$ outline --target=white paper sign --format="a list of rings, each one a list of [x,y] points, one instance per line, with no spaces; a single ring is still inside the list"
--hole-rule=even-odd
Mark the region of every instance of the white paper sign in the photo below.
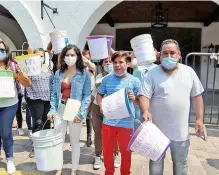
[[[165,152],[170,143],[170,140],[152,123],[148,121],[146,121],[141,125],[139,129],[141,130],[137,136],[137,138],[134,133],[133,137],[136,137],[133,142],[130,146],[130,150],[134,151],[143,156],[148,157],[152,160],[154,161],[158,161]],[[138,131],[139,130],[135,131],[138,132]]]
[[[91,56],[91,58],[92,58],[96,60],[98,60],[106,58],[109,56],[108,53],[107,39],[105,38],[98,38],[96,39],[88,39],[88,43]]]
[[[14,78],[12,77],[0,77],[0,98],[14,98],[15,96],[15,87]]]
[[[156,58],[154,50],[153,45],[148,43],[142,43],[136,47],[135,48],[134,50],[137,61],[139,65],[147,63],[156,61]]]
[[[73,120],[77,115],[79,111],[81,106],[81,102],[73,99],[68,99],[68,101],[67,101],[63,117],[63,120],[69,121],[73,121]]]
[[[35,55],[37,56],[32,56],[28,58],[24,58],[20,59],[17,60],[19,66],[22,72],[27,76],[32,76],[39,75],[41,72],[41,59],[39,55]]]
[[[57,53],[61,52],[64,47],[68,44],[68,38],[65,36],[61,37],[55,37],[51,38],[52,46],[55,53]]]
[[[119,119],[126,118],[130,117],[130,115],[126,105],[125,96],[125,88],[124,88],[120,90],[104,98],[103,97],[102,104],[103,112],[104,116],[108,119]]]

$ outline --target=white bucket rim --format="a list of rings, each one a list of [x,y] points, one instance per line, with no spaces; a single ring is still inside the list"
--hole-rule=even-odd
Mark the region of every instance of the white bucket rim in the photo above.
[[[130,40],[131,47],[133,48],[137,46],[141,43],[143,43],[148,42],[153,44],[153,42],[152,38],[150,34],[141,34],[143,35],[139,35],[135,37]]]
[[[50,37],[61,35],[63,35],[67,36],[67,31],[61,30],[63,31],[56,31],[52,32],[48,35],[50,35]]]
[[[36,132],[32,134],[32,138],[40,138],[36,136],[35,137],[36,133],[41,132],[48,130],[58,131],[57,132],[56,134],[58,135],[63,133],[62,132],[58,130],[54,129],[44,129],[46,130],[41,130]],[[44,138],[49,136],[41,136],[41,139],[43,137]],[[54,136],[50,136],[48,137],[52,137]]]
[[[94,36],[101,37],[110,37],[114,38],[114,36],[112,35],[92,35],[85,37],[88,39],[90,37],[96,37]]]

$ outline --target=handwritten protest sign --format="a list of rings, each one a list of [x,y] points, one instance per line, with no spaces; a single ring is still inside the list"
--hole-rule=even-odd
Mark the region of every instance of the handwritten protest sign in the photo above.
[[[98,60],[106,58],[109,56],[108,51],[107,38],[103,37],[105,38],[89,39],[88,38],[88,42],[90,53],[92,58],[95,58],[95,60]]]
[[[142,43],[136,47],[135,48],[134,50],[137,61],[139,65],[143,65],[142,64],[154,62],[156,59],[156,58],[153,46],[154,45],[146,43]]]
[[[12,71],[0,71],[0,99],[14,98],[15,96],[15,84],[14,80],[15,81],[13,76],[14,76]]]
[[[170,142],[170,140],[152,123],[148,121],[145,121],[136,131],[130,141],[129,146],[130,150],[135,152],[143,156],[148,157],[152,160],[155,161],[159,161],[165,154],[165,153],[169,146]]]
[[[120,90],[104,98],[103,97],[102,103],[103,113],[106,118],[111,119],[119,119],[126,118],[130,117],[130,114],[126,105],[126,99],[125,97],[126,93],[125,88],[124,88]]]
[[[29,55],[24,55],[16,57],[15,58],[18,64],[18,65],[23,73],[27,76],[35,76],[40,74],[41,72],[41,59],[39,55],[31,54]]]

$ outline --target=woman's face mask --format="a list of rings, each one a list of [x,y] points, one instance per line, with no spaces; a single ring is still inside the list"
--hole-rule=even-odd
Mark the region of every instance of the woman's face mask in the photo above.
[[[103,67],[105,72],[109,73],[113,71],[113,65],[111,64],[107,64],[109,65],[106,65]]]
[[[43,57],[41,57],[41,64],[44,64],[45,60],[45,58]]]
[[[4,61],[5,60],[7,55],[4,49],[0,49],[0,61]]]
[[[74,66],[77,60],[77,56],[65,56],[64,60],[67,65],[70,66]]]

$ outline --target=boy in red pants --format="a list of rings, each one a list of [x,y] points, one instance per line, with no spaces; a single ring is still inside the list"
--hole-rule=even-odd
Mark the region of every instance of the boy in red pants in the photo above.
[[[114,149],[116,144],[116,140],[118,140],[119,149],[121,153],[121,175],[129,175],[131,166],[131,153],[128,149],[128,144],[132,135],[134,122],[134,114],[128,118],[116,119],[108,119],[104,116],[103,124],[102,129],[102,140],[104,161],[105,171],[105,175],[114,175]],[[102,111],[102,101],[103,97],[113,94],[121,89],[126,88],[130,89],[128,92],[128,96],[133,102],[136,106],[138,104],[136,96],[140,87],[140,80],[133,76],[127,73],[127,69],[131,61],[131,57],[126,53],[122,51],[114,53],[111,58],[113,65],[114,72],[104,78],[98,90],[97,101],[99,106]]]

